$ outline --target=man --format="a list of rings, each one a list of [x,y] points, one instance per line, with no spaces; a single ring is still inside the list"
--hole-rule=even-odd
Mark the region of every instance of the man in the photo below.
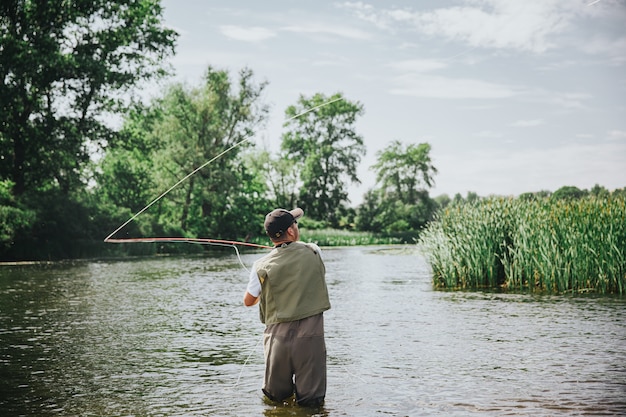
[[[297,221],[304,213],[301,208],[293,210],[277,209],[266,215],[264,227],[274,246],[271,252],[255,262],[250,275],[249,283],[244,296],[244,305],[249,306],[259,303],[260,319],[266,326],[264,333],[264,345],[266,368],[262,391],[271,401],[283,401],[294,394],[298,405],[317,406],[324,402],[326,390],[326,350],[324,336],[323,312],[331,308],[325,278],[325,268],[319,247],[314,244],[306,244],[298,241],[300,236]]]

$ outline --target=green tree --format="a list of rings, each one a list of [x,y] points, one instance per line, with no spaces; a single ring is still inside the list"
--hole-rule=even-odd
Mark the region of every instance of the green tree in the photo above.
[[[435,203],[437,204],[437,208],[438,210],[446,208],[446,207],[452,203],[452,199],[450,198],[448,194],[442,194],[434,198]]]
[[[82,186],[81,171],[89,159],[90,149],[89,142],[96,144],[107,139],[111,133],[103,121],[107,113],[120,111],[123,106],[122,94],[141,81],[163,73],[160,63],[163,57],[173,52],[175,32],[163,27],[161,18],[162,10],[157,0],[89,0],[62,1],[6,0],[0,4],[0,32],[2,36],[0,51],[0,113],[0,156],[5,162],[0,169],[0,177],[13,181],[13,193],[18,196],[29,190],[37,191],[42,188],[58,188],[65,194]]]
[[[593,188],[590,190],[590,194],[597,197],[607,197],[611,194],[609,190],[603,186],[599,185],[600,184],[595,184]]]
[[[481,199],[479,195],[476,192],[468,191],[466,197],[466,202],[470,203],[474,203],[480,200]]]
[[[626,187],[622,187],[624,188],[617,188],[612,191],[611,194],[612,197],[621,197],[619,196],[626,198]]]
[[[361,230],[390,233],[406,233],[410,234],[419,230],[430,220],[437,206],[436,202],[429,197],[428,190],[434,183],[433,176],[437,171],[430,159],[430,145],[426,143],[418,145],[413,144],[406,146],[396,140],[384,149],[377,153],[377,162],[371,167],[376,171],[377,183],[380,187],[367,193],[364,202],[359,208],[359,215],[357,219],[357,227]]]
[[[588,190],[582,190],[574,186],[563,186],[554,192],[550,197],[555,200],[561,199],[565,200],[578,199],[582,198],[588,194]]]
[[[64,1],[7,0],[0,3],[0,126],[0,181],[9,181],[11,185],[12,206],[27,214],[19,223],[24,232],[17,234],[10,248],[0,253],[4,259],[25,259],[72,257],[82,250],[84,242],[99,235],[99,227],[106,227],[108,215],[116,216],[119,210],[98,206],[88,187],[92,155],[115,136],[109,121],[125,110],[137,86],[143,82],[166,73],[161,63],[164,57],[173,53],[176,33],[164,27],[162,21],[162,10],[157,0],[84,1],[80,0]]]
[[[453,205],[457,205],[461,204],[465,201],[461,193],[456,193],[453,198],[451,204]]]
[[[310,98],[301,96],[297,104],[287,108],[286,114],[290,119],[286,124],[287,132],[283,134],[281,146],[288,158],[295,162],[301,181],[299,196],[299,203],[312,219],[327,221],[331,226],[338,227],[341,218],[343,207],[348,201],[347,182],[360,183],[357,173],[357,167],[365,151],[362,137],[356,133],[354,125],[358,116],[362,115],[363,107],[360,103],[348,101],[339,94],[328,97],[318,93]],[[325,105],[330,100],[337,100]]]
[[[428,192],[424,190],[420,191],[416,202],[412,204],[406,203],[394,197],[394,193],[388,194],[384,193],[382,189],[370,189],[364,197],[364,202],[359,206],[356,224],[358,230],[380,233],[403,235],[407,240],[416,237],[416,233],[430,221],[438,207],[436,202],[428,196]]]
[[[6,249],[11,247],[18,234],[27,229],[27,227],[34,218],[34,212],[22,209],[16,205],[15,199],[11,192],[12,184],[9,180],[0,181],[0,249]]]
[[[382,191],[388,195],[393,194],[394,198],[406,204],[416,204],[422,196],[421,192],[431,187],[435,183],[433,178],[437,171],[431,160],[430,155],[431,146],[427,143],[403,145],[400,141],[395,140],[388,146],[377,153],[377,162],[372,167],[376,172],[377,183],[381,184]]]
[[[119,142],[109,149],[102,165],[103,177],[112,182],[101,185],[104,194],[115,197],[115,202],[137,211],[131,204],[136,204],[145,193],[143,189],[147,186],[154,198],[192,172],[197,172],[176,187],[149,212],[154,219],[152,232],[167,235],[226,237],[257,232],[262,222],[260,216],[266,212],[266,186],[254,169],[243,162],[242,151],[251,145],[250,139],[259,125],[266,120],[268,108],[259,101],[267,83],[255,84],[251,69],[240,70],[238,83],[233,82],[227,72],[209,67],[200,86],[191,88],[181,84],[173,84],[162,97],[154,101],[151,108],[128,119],[123,132],[128,132],[128,138],[135,138],[145,153],[141,154]],[[128,186],[132,190],[119,190]],[[141,207],[149,202],[144,200]],[[142,179],[144,174],[150,179]]]
[[[153,124],[162,116],[158,106],[150,107],[137,103],[129,112],[120,131],[109,143],[105,154],[98,166],[97,174],[95,176],[98,186],[97,191],[102,202],[111,204],[115,206],[127,208],[132,212],[136,212],[142,209],[156,192],[153,172],[154,168],[154,155],[161,145],[158,138],[152,130]]]
[[[363,197],[363,202],[358,206],[356,221],[356,228],[362,231],[381,232],[385,230],[386,225],[389,224],[389,220],[381,214],[387,211],[380,205],[386,201],[384,200],[381,189],[369,189]]]
[[[550,197],[551,193],[550,191],[546,190],[541,190],[543,191],[535,192],[526,192],[519,195],[519,199],[521,200],[528,201],[545,199]]]
[[[247,165],[251,167],[254,171],[256,176],[264,178],[267,186],[268,199],[273,207],[295,207],[298,201],[298,190],[299,178],[294,161],[288,159],[282,156],[272,157],[266,149],[249,155],[247,159]]]

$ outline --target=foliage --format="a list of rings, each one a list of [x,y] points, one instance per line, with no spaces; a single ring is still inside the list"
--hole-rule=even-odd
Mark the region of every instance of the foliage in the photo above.
[[[543,191],[535,192],[528,192],[520,194],[518,198],[522,200],[530,200],[548,198],[552,194],[550,191],[546,190],[541,190]]]
[[[133,1],[129,0],[61,1],[6,0],[0,4],[0,32],[2,39],[0,50],[0,139],[0,182],[4,186],[0,213],[2,242],[0,246],[2,259],[38,259],[72,257],[84,254],[84,239],[93,240],[103,223],[94,223],[107,208],[91,199],[87,175],[91,154],[112,137],[113,132],[104,121],[125,110],[128,97],[132,97],[134,87],[146,80],[166,74],[160,62],[173,51],[176,34],[162,25],[162,10],[157,0]]]
[[[376,172],[377,181],[386,195],[394,194],[396,200],[406,204],[415,204],[424,197],[420,192],[433,186],[434,182],[433,176],[438,172],[433,165],[429,154],[432,147],[427,143],[422,143],[418,145],[412,144],[404,146],[400,141],[396,140],[381,151],[377,152],[377,161],[372,167]]]
[[[373,189],[369,189],[363,197],[363,201],[358,209],[358,215],[356,221],[357,230],[375,232],[383,232],[390,221],[387,214],[388,212],[380,205],[386,201],[381,190]]]
[[[0,32],[3,36],[0,51],[0,75],[3,81],[0,85],[0,154],[7,163],[0,168],[0,179],[9,179],[14,183],[13,192],[18,197],[28,190],[35,192],[57,187],[68,196],[71,190],[82,188],[82,170],[89,159],[89,144],[107,140],[111,132],[102,121],[106,113],[120,111],[123,107],[122,93],[127,93],[129,89],[141,81],[164,72],[158,65],[162,58],[173,51],[175,32],[163,27],[161,21],[162,10],[157,0],[134,1],[130,0],[50,1],[6,0],[0,5]]]
[[[373,245],[379,245],[398,244],[402,243],[401,239],[395,237],[372,233],[332,229],[321,229],[313,230],[301,228],[301,239],[306,242],[313,242],[321,246],[350,246]]]
[[[452,199],[446,194],[442,194],[434,198],[434,200],[437,206],[437,210],[440,210],[445,208],[451,204],[452,203]]]
[[[152,174],[154,167],[153,155],[161,144],[156,132],[153,132],[152,127],[162,116],[158,106],[149,107],[136,102],[129,110],[125,118],[122,128],[110,141],[105,154],[98,164],[95,179],[98,185],[97,191],[101,200],[106,203],[129,209],[133,213],[141,210],[153,195],[156,185]]]
[[[387,233],[416,232],[425,226],[427,222],[431,220],[438,204],[429,197],[427,189],[435,183],[433,177],[437,170],[432,164],[429,153],[431,149],[430,144],[424,143],[418,145],[412,144],[405,146],[399,141],[393,141],[390,145],[377,153],[377,162],[371,167],[376,171],[377,183],[380,187],[368,191],[364,197],[364,201],[359,208],[356,223],[358,230]]]
[[[427,255],[432,268],[435,286],[445,288],[511,288],[542,292],[572,292],[626,293],[626,199],[618,194],[607,197],[587,197],[579,199],[535,199],[489,198],[472,203],[458,204],[446,208],[421,236],[420,245]]]
[[[342,206],[348,202],[347,182],[358,183],[357,168],[361,158],[366,153],[362,137],[355,132],[354,127],[357,117],[363,113],[363,106],[359,103],[350,102],[340,94],[327,97],[319,93],[309,98],[301,96],[297,104],[287,108],[286,114],[290,119],[286,124],[287,132],[283,134],[281,147],[286,153],[287,158],[294,162],[297,173],[299,172],[301,184],[298,203],[313,219],[322,220],[336,228],[340,222]],[[323,104],[335,99],[341,99],[325,105]]]
[[[579,199],[583,197],[589,193],[585,190],[582,190],[574,186],[564,186],[555,191],[551,196],[552,199],[559,200],[564,200]]]
[[[297,206],[298,200],[298,184],[299,178],[295,166],[295,162],[282,156],[272,157],[268,151],[264,150],[248,155],[245,162],[254,172],[257,177],[265,179],[265,183],[267,187],[267,199],[272,207],[292,208]]]
[[[16,205],[14,197],[11,192],[13,185],[10,180],[0,181],[0,248],[7,249],[13,245],[15,240],[21,233],[25,233],[34,219],[34,212],[30,210],[26,210],[21,208]]]
[[[191,88],[178,84],[172,85],[164,95],[147,108],[138,108],[127,119],[121,136],[135,145],[130,146],[123,140],[112,143],[101,165],[100,185],[99,192],[114,203],[135,211],[147,205],[147,194],[155,197],[190,174],[195,172],[166,195],[150,213],[152,225],[143,230],[163,236],[179,236],[200,237],[204,236],[233,238],[232,233],[244,235],[258,233],[262,223],[261,215],[267,208],[265,183],[257,170],[244,163],[243,151],[248,147],[255,128],[265,120],[268,107],[260,103],[260,97],[267,83],[254,84],[252,71],[245,69],[240,72],[236,86],[227,72],[208,67],[202,86]]]

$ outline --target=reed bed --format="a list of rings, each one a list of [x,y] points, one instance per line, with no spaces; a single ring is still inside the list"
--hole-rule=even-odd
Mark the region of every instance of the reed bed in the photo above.
[[[437,288],[462,289],[497,288],[550,293],[585,292],[626,294],[626,200],[622,197],[589,197],[578,200],[524,200],[508,198],[492,198],[450,207],[441,212],[422,234],[419,243],[433,270],[433,283]]]

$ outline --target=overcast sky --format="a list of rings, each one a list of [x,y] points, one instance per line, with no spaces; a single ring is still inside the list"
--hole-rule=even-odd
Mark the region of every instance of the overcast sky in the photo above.
[[[438,171],[431,196],[442,194],[517,195],[524,192],[557,189],[566,184],[589,189],[597,183],[611,189],[626,187],[626,0],[465,0],[332,2],[328,1],[257,1],[164,0],[165,23],[180,33],[176,55],[171,61],[178,81],[198,86],[207,67],[229,70],[235,80],[242,67],[252,68],[256,80],[269,82],[264,99],[272,108],[269,122],[254,142],[275,152],[279,147],[285,109],[302,95],[342,93],[348,100],[360,102],[366,111],[355,126],[368,148],[359,171],[362,184],[351,188],[352,205],[359,204],[365,191],[375,185],[374,173],[368,168],[376,161],[376,153],[395,139],[407,144],[430,142],[433,162]]]

